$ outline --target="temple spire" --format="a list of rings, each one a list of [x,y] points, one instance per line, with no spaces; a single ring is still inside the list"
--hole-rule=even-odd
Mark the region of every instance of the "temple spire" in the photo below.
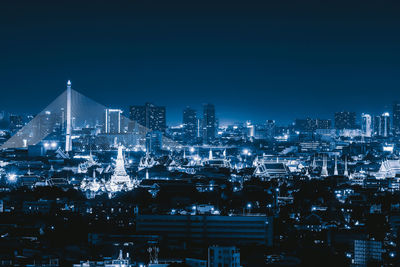
[[[349,176],[347,164],[347,155],[345,158],[344,176],[348,177]]]
[[[335,160],[334,175],[337,176],[338,174],[337,161],[337,157],[335,154]]]
[[[328,176],[327,164],[327,160],[326,155],[324,155],[323,160],[323,164],[321,174],[321,176],[325,177]]]

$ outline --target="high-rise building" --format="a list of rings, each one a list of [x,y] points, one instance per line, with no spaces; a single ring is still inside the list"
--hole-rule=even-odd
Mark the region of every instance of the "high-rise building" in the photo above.
[[[163,106],[156,106],[150,103],[147,103],[143,106],[130,106],[130,119],[136,123],[149,129],[149,130],[165,132],[166,128],[166,108]]]
[[[198,123],[196,110],[193,109],[189,107],[186,107],[183,112],[183,122],[184,132],[184,136],[186,140],[191,140],[197,137],[197,123]]]
[[[216,132],[216,123],[215,108],[213,104],[204,104],[203,109],[203,141],[204,143],[208,143],[212,142],[215,138]]]
[[[273,138],[275,135],[275,129],[276,125],[275,120],[267,120],[266,123],[266,137],[269,138]]]
[[[255,125],[254,125],[249,121],[247,121],[246,124],[246,136],[250,138],[254,138],[255,136]]]
[[[10,115],[9,118],[9,127],[11,131],[15,131],[21,129],[23,127],[23,123],[22,116],[18,115]]]
[[[208,250],[208,267],[218,267],[222,266],[231,267],[239,267],[240,265],[240,254],[239,250],[234,247],[229,247],[211,246]]]
[[[371,137],[372,135],[372,119],[371,115],[363,113],[362,116],[362,122],[361,126],[363,135],[367,137]]]
[[[388,137],[390,134],[391,136],[391,131],[390,114],[387,112],[386,112],[381,115],[374,116],[373,123],[373,133],[375,136]]]
[[[316,119],[317,123],[317,129],[331,129],[332,127],[332,121],[329,119]]]
[[[139,124],[140,125],[146,127],[146,120],[147,122],[146,115],[146,106],[130,106],[130,120],[132,120],[134,124]],[[134,127],[136,125],[132,126]]]
[[[382,127],[382,120],[381,116],[377,115],[378,116],[374,116],[373,121],[373,135],[376,136],[382,136],[382,131],[381,133]]]
[[[390,121],[390,114],[387,112],[386,112],[381,115],[381,124],[382,128],[381,132],[383,137],[387,137],[389,136],[391,132]]]
[[[158,151],[161,150],[162,146],[162,133],[159,131],[153,131],[146,134],[146,151],[150,153],[153,153]]]
[[[115,134],[120,133],[121,133],[121,118],[122,110],[118,109],[106,109],[105,112],[105,133]]]
[[[355,129],[357,128],[356,121],[356,113],[354,112],[343,111],[341,112],[336,112],[335,115],[335,128],[340,130],[345,129]]]
[[[382,260],[382,252],[383,254],[384,250],[382,247],[382,242],[380,241],[366,240],[354,240],[354,265],[357,266],[366,266],[370,263],[380,263]]]
[[[393,103],[393,112],[392,116],[393,126],[393,134],[397,136],[399,136],[400,134],[400,102],[397,102],[397,101]]]
[[[308,118],[304,119],[296,119],[295,122],[295,129],[304,132],[312,132],[318,129],[330,129],[331,127],[331,120],[327,119],[315,119]]]

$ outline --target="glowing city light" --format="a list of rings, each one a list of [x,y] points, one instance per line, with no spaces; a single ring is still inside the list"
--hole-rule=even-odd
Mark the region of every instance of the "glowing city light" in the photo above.
[[[8,175],[8,181],[11,182],[15,182],[17,179],[17,175],[13,173],[9,174]]]

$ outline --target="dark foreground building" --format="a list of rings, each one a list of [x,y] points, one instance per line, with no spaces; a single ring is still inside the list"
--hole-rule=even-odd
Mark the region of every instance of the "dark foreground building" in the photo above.
[[[226,244],[239,246],[242,245],[261,245],[272,246],[273,232],[272,217],[262,216],[225,216],[203,215],[138,215],[136,227],[137,232],[145,234],[160,235],[167,243],[190,243],[217,244],[222,245]]]

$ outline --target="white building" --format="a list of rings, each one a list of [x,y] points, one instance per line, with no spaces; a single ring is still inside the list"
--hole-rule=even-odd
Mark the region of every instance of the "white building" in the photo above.
[[[362,132],[365,137],[371,137],[372,135],[372,119],[371,115],[362,113]]]
[[[376,178],[380,179],[389,178],[395,177],[397,174],[400,174],[400,160],[387,160],[387,159],[382,162],[378,172],[375,174]]]

